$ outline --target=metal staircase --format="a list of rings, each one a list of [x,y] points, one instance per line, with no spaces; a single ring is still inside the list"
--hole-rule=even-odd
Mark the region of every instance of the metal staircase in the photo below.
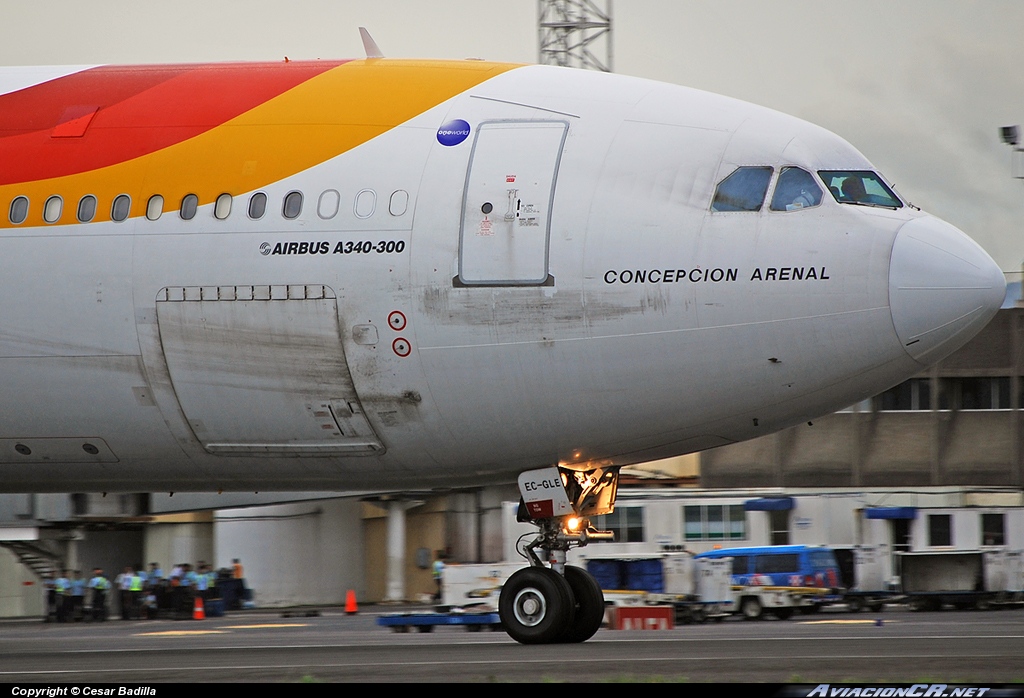
[[[29,568],[41,579],[58,577],[61,570],[61,556],[46,548],[38,541],[0,541],[0,547],[4,547],[16,555],[21,563]]]

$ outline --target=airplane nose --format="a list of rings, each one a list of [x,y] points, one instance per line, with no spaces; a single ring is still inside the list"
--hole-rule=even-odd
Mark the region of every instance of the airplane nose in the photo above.
[[[1005,296],[1005,279],[999,267],[981,247],[954,226],[934,217],[923,217],[907,222],[899,231],[893,245],[889,274],[890,309],[896,332],[908,354],[923,365],[934,363],[963,345],[987,324],[1000,308]]]

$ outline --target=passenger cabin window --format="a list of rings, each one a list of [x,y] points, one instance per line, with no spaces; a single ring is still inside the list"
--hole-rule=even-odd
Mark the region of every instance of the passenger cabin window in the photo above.
[[[340,209],[340,193],[336,190],[331,189],[322,192],[318,200],[317,213],[319,217],[326,220],[334,218],[338,213]]]
[[[80,199],[77,210],[77,218],[79,222],[84,223],[91,222],[95,216],[97,209],[97,200],[95,196],[91,195],[86,195]]]
[[[303,199],[301,192],[293,191],[286,195],[282,211],[282,215],[287,219],[295,219],[300,215],[302,207]]]
[[[902,208],[903,204],[898,198],[876,173],[869,171],[818,171],[819,175],[837,202],[846,204],[890,208],[895,209]]]
[[[26,220],[29,208],[29,201],[27,197],[23,196],[18,196],[11,203],[9,211],[9,219],[12,224],[21,224]]]
[[[740,211],[758,211],[763,204],[772,173],[772,168],[760,166],[752,167],[740,167],[718,184],[712,206],[712,210],[717,212]]]
[[[252,195],[249,202],[248,215],[252,220],[260,220],[265,214],[267,202],[267,197],[265,193],[261,192],[257,192]]]
[[[63,201],[61,197],[57,196],[50,196],[44,204],[43,216],[45,223],[54,223],[58,221],[62,215]]]
[[[130,213],[131,199],[127,194],[121,194],[114,198],[111,210],[111,218],[116,222],[121,222],[127,219]]]
[[[198,205],[198,196],[194,194],[187,194],[182,200],[180,207],[180,217],[184,220],[191,220],[196,216]]]
[[[150,197],[147,203],[146,218],[151,221],[157,221],[161,216],[163,211],[164,201],[163,196],[158,194]]]
[[[774,211],[793,211],[816,206],[821,203],[822,191],[810,173],[798,167],[784,167],[780,173],[771,202],[770,209]]]
[[[216,200],[214,208],[214,216],[219,220],[225,220],[230,214],[232,203],[232,196],[227,193],[222,193]]]

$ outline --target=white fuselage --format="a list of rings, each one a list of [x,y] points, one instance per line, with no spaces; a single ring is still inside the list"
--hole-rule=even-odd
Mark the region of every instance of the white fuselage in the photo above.
[[[839,137],[806,122],[728,98],[644,80],[540,67],[506,71],[335,157],[264,187],[268,214],[257,221],[246,215],[250,192],[235,192],[231,212],[219,220],[213,202],[202,202],[192,221],[175,214],[75,225],[0,229],[0,489],[11,491],[283,490],[434,487],[512,481],[519,471],[556,463],[624,464],[672,456],[763,435],[853,403],[899,383],[963,344],[991,318],[1003,297],[1002,275],[988,256],[962,233],[917,209],[843,205],[825,191],[820,205],[796,210],[712,211],[716,185],[741,165],[773,167],[770,201],[781,168],[871,171],[871,163]],[[459,120],[469,125],[469,136],[453,146],[440,142],[439,126]],[[280,215],[289,191],[303,194],[302,213],[292,220]]]

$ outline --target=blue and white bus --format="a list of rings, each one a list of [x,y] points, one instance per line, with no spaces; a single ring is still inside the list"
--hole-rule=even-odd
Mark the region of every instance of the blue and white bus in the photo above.
[[[739,590],[761,588],[787,592],[794,600],[794,606],[808,612],[818,610],[823,604],[842,601],[841,577],[836,557],[830,548],[817,546],[788,545],[717,549],[697,554],[695,558],[732,558],[732,582],[734,589],[739,591],[738,608],[746,617],[759,617],[764,604],[755,602],[756,595]],[[780,608],[775,614],[781,618],[789,613]]]

